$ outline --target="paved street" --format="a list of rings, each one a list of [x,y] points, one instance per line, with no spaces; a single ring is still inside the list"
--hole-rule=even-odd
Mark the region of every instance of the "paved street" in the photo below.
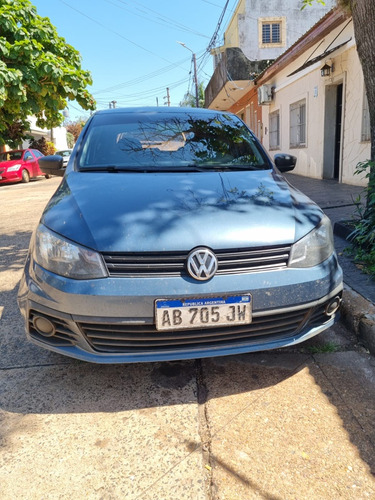
[[[222,500],[253,499],[281,500],[288,499],[375,499],[375,360],[356,341],[355,336],[340,325],[298,348],[200,361],[103,366],[74,361],[35,347],[26,340],[16,302],[17,290],[30,237],[44,206],[60,182],[59,177],[0,188],[0,340],[0,500],[29,499],[177,499],[218,499]]]

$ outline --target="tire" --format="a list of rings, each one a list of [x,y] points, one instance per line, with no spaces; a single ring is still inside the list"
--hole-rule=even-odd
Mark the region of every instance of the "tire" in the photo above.
[[[29,172],[25,169],[23,169],[22,172],[22,182],[24,183],[28,183],[30,180],[30,176]]]

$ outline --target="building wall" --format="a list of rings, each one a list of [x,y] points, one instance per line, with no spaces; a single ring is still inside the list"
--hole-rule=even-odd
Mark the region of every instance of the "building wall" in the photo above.
[[[240,47],[239,40],[239,30],[238,28],[240,20],[244,17],[245,13],[246,4],[246,0],[239,0],[234,12],[233,16],[229,22],[224,35],[224,44],[225,48],[234,47]]]
[[[252,87],[247,94],[230,107],[228,110],[233,113],[240,117],[256,135],[261,142],[263,138],[262,106],[258,105],[258,101],[257,86],[256,88],[252,82]]]
[[[241,48],[245,55],[250,60],[260,60],[275,59],[297,40],[336,4],[336,0],[326,0],[324,6],[315,2],[311,7],[301,10],[302,0],[269,0],[266,2],[263,0],[240,0],[225,33],[225,40],[224,47],[235,46]],[[283,30],[282,43],[274,46],[262,46],[260,41],[261,31],[261,21],[274,21],[278,19],[282,21]]]
[[[317,41],[316,45],[301,55],[265,83],[273,86],[273,100],[269,106],[264,106],[262,111],[264,132],[263,143],[272,156],[278,152],[290,153],[298,157],[295,173],[316,178],[330,178],[329,152],[334,148],[334,138],[335,116],[329,111],[335,107],[337,85],[343,83],[343,96],[340,169],[338,180],[347,184],[365,185],[365,180],[353,174],[358,162],[363,161],[370,157],[370,141],[361,142],[364,93],[364,85],[361,67],[357,54],[351,22],[341,34],[342,24],[323,40]],[[306,146],[290,147],[290,105],[306,98]],[[279,110],[280,122],[280,147],[276,150],[270,149],[270,113]],[[327,57],[289,77],[288,75],[303,65],[311,54],[320,55],[328,47],[335,47],[351,38],[349,42]],[[334,72],[328,77],[322,77],[320,70],[326,62],[330,65],[334,64]]]
[[[51,130],[43,129],[36,126],[36,118],[31,116],[29,120],[31,127],[31,134],[35,139],[39,139],[44,136],[47,141],[53,142],[57,150],[62,150],[68,148],[66,134],[67,132],[65,127],[56,127]],[[23,148],[27,148],[29,144],[29,141],[25,141],[22,145]]]

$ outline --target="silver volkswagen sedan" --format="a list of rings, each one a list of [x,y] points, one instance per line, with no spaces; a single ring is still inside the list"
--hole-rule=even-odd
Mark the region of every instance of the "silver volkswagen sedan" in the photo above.
[[[276,155],[273,163],[253,134],[239,118],[229,113],[204,109],[182,108],[131,108],[99,111],[90,118],[75,147],[66,171],[61,156],[50,156],[39,159],[43,172],[64,176],[59,187],[48,204],[32,237],[18,296],[28,338],[40,346],[71,357],[98,363],[120,363],[186,359],[251,352],[293,345],[318,334],[333,325],[341,302],[342,274],[334,249],[330,222],[317,205],[287,182],[280,173],[294,168],[296,159],[289,155]]]

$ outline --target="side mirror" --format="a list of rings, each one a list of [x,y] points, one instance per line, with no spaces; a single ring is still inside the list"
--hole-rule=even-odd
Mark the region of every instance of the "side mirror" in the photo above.
[[[40,157],[38,161],[41,171],[45,174],[60,176],[62,177],[65,173],[65,169],[63,166],[63,157],[59,155],[50,155],[41,158]]]
[[[297,158],[294,156],[286,154],[276,154],[274,157],[274,162],[276,166],[280,171],[281,172],[287,172],[292,170],[296,167]]]

